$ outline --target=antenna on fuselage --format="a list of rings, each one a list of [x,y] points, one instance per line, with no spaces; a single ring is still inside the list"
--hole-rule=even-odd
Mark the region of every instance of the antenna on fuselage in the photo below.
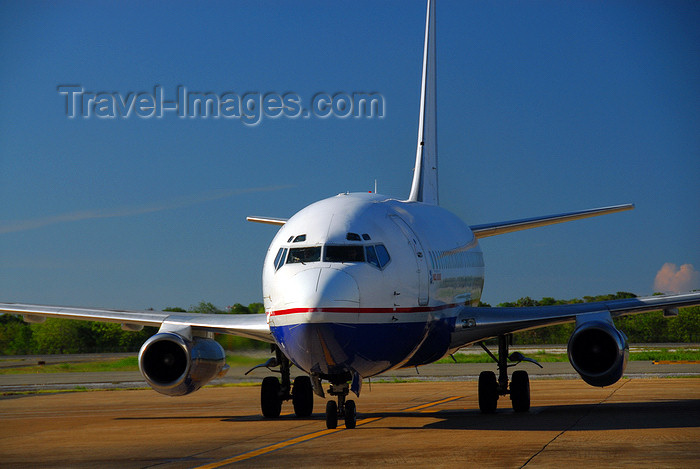
[[[438,192],[437,129],[436,96],[436,62],[435,17],[435,0],[428,0],[427,5],[422,78],[418,140],[414,172],[409,201],[421,202],[435,205],[439,204]]]

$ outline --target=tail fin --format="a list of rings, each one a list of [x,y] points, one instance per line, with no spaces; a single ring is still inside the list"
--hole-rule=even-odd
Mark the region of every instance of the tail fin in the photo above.
[[[439,205],[438,190],[437,129],[436,90],[436,52],[435,29],[435,0],[428,0],[426,20],[421,95],[418,141],[415,167],[409,201],[421,202],[435,205]]]

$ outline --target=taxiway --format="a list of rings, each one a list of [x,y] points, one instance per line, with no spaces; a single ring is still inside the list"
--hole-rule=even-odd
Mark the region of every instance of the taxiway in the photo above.
[[[499,411],[493,415],[481,415],[477,408],[477,383],[473,381],[381,383],[366,384],[358,401],[358,427],[353,430],[325,430],[322,399],[315,400],[315,412],[308,420],[292,417],[290,404],[284,405],[282,418],[268,421],[259,414],[259,386],[208,387],[184,398],[168,398],[150,390],[71,392],[4,396],[0,401],[0,458],[3,467],[112,467],[116,468],[269,467],[381,467],[398,464],[413,467],[561,467],[699,467],[700,455],[700,378],[668,379],[626,378],[608,388],[593,388],[576,379],[533,379],[531,413],[513,414],[508,398],[499,399]]]

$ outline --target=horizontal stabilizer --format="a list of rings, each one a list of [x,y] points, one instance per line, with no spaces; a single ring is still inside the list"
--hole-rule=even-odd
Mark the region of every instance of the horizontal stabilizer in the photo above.
[[[476,238],[483,238],[537,227],[560,223],[591,217],[634,209],[634,204],[619,205],[585,210],[573,212],[515,220],[487,224],[475,225],[470,227]]]
[[[286,223],[288,219],[282,218],[266,217],[252,216],[248,216],[245,220],[252,222],[282,226]]]

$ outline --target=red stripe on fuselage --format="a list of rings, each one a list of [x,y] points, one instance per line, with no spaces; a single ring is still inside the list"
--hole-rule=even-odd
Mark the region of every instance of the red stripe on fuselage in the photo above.
[[[270,312],[270,316],[278,316],[290,314],[322,312],[327,313],[356,313],[360,314],[365,313],[412,313],[435,312],[455,307],[459,304],[446,304],[444,305],[429,307],[412,307],[408,308],[404,307],[390,308],[343,308],[339,307],[333,308],[292,308],[283,310],[273,311]]]

